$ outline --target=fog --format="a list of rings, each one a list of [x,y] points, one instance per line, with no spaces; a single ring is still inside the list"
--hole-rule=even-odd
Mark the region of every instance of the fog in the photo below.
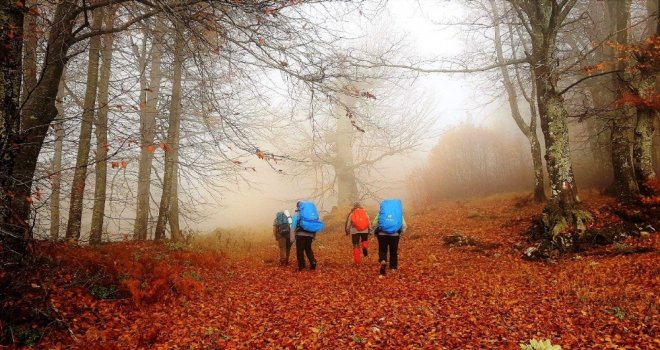
[[[402,88],[427,92],[434,97],[432,136],[425,140],[422,146],[404,154],[387,158],[377,164],[377,169],[388,175],[383,189],[375,194],[381,198],[396,197],[409,200],[411,195],[409,188],[410,174],[425,162],[431,149],[442,132],[468,119],[478,119],[498,107],[489,106],[481,94],[476,94],[471,79],[463,74],[435,74],[437,75],[420,76],[405,82]],[[224,193],[220,204],[207,206],[208,218],[195,227],[204,231],[220,227],[248,225],[270,225],[276,211],[295,208],[295,201],[312,197],[315,190],[314,179],[287,176],[289,168],[295,165],[290,162],[281,162],[277,166],[284,174],[275,171],[267,164],[257,159],[251,159],[248,166],[256,169],[243,174],[245,179],[232,184],[224,184],[228,190]],[[448,23],[463,15],[462,7],[447,3],[433,4],[426,2],[418,3],[408,0],[388,1],[386,9],[377,17],[360,24],[364,27],[383,21],[389,22],[391,31],[405,36],[407,44],[414,49],[413,55],[427,59],[457,55],[463,50],[463,43],[459,38],[456,28],[438,23]],[[321,211],[330,211],[337,203],[336,194],[316,199]],[[360,28],[356,28],[355,37],[361,36]],[[365,203],[375,203],[376,199],[370,198]],[[429,17],[429,13],[435,13],[434,17]],[[515,126],[512,122],[507,127]]]

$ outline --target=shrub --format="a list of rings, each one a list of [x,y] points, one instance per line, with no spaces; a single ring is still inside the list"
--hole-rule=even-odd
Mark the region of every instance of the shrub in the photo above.
[[[554,345],[548,340],[540,340],[532,339],[526,344],[520,344],[520,348],[523,350],[561,350],[561,347],[558,345]]]

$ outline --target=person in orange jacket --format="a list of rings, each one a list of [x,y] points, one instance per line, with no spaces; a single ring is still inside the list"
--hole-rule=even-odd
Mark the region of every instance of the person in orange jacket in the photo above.
[[[345,228],[346,235],[351,235],[353,247],[353,255],[355,264],[360,264],[362,255],[368,256],[368,239],[371,232],[371,221],[366,211],[359,202],[356,202],[346,219]]]

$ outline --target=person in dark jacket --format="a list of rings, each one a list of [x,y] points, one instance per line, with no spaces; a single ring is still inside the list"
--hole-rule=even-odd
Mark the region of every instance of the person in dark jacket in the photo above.
[[[380,275],[385,276],[388,259],[387,254],[389,250],[389,266],[392,272],[396,272],[398,269],[398,248],[400,237],[405,233],[407,226],[399,200],[394,200],[399,202],[398,204],[400,212],[398,218],[391,218],[392,215],[388,213],[387,218],[381,218],[384,206],[382,201],[381,206],[381,210],[375,218],[373,222],[373,229],[378,241],[378,249],[380,268]],[[392,220],[400,223],[398,229],[385,230],[381,228],[388,225],[381,223],[379,225],[379,220],[386,221],[393,221]]]
[[[306,268],[305,255],[309,261],[310,270],[315,270],[317,266],[317,262],[312,248],[312,244],[316,234],[317,233],[304,230],[301,225],[301,218],[300,211],[302,202],[298,202],[296,207],[296,213],[293,215],[291,227],[292,232],[295,236],[296,248],[296,255],[298,266],[298,270],[301,271]]]

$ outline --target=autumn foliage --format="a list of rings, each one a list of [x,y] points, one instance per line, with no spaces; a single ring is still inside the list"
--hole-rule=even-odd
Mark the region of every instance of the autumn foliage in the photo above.
[[[21,297],[2,299],[3,343],[36,344],[43,348],[112,348],[325,349],[404,348],[451,349],[516,349],[533,339],[547,339],[563,349],[658,348],[657,251],[660,242],[656,233],[564,256],[554,263],[527,262],[520,257],[528,244],[526,233],[542,206],[524,197],[504,196],[485,200],[439,203],[418,214],[406,214],[410,229],[401,241],[400,271],[379,279],[374,248],[360,266],[352,262],[350,241],[339,228],[322,233],[314,243],[319,265],[316,272],[279,267],[274,239],[250,246],[235,246],[245,252],[228,257],[207,251],[193,252],[179,244],[117,243],[95,248],[46,244],[35,247],[41,267],[25,276]],[[585,200],[590,210],[602,221],[615,222],[613,200],[593,196]],[[49,316],[37,320],[18,316],[18,311],[37,307]],[[448,244],[446,238],[458,234],[470,237],[466,244]]]

